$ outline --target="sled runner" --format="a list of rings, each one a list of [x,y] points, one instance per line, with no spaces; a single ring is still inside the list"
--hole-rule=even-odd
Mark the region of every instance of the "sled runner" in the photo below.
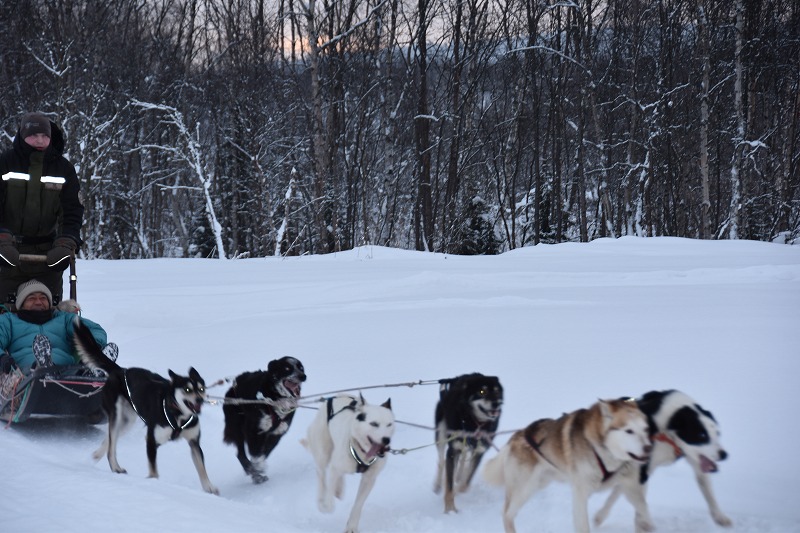
[[[107,378],[103,372],[94,372],[82,364],[68,365],[54,365],[40,364],[33,369],[24,371],[14,366],[4,373],[0,368],[0,420],[6,424],[26,422],[30,417],[43,416],[68,417],[84,418],[91,423],[98,423],[106,420],[102,408],[102,397],[100,393]],[[75,265],[75,260],[73,255],[70,259],[70,299],[77,300]],[[27,255],[20,256],[21,261],[34,262],[45,261],[45,256]],[[36,344],[34,344],[34,355],[38,357]]]

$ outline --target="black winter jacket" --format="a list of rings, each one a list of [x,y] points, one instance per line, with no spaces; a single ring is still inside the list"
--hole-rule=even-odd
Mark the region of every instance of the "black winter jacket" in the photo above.
[[[83,220],[84,208],[79,199],[80,184],[73,166],[63,157],[64,143],[63,133],[57,125],[51,121],[51,143],[44,152],[41,184],[39,184],[39,198],[38,221],[26,221],[26,198],[28,194],[29,181],[23,178],[28,176],[31,163],[31,154],[36,150],[23,141],[18,130],[12,148],[0,155],[0,175],[3,179],[0,183],[0,231],[10,232],[15,235],[20,245],[29,244],[33,245],[49,243],[58,236],[70,236],[80,245],[80,231]],[[23,227],[29,228],[23,232]]]

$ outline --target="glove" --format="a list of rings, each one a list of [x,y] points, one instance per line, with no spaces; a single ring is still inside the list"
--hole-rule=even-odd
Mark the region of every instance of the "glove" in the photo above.
[[[19,253],[16,247],[14,236],[10,232],[4,231],[0,233],[0,266],[5,266],[16,267],[19,263]]]
[[[47,266],[55,270],[64,270],[69,264],[69,257],[74,254],[77,248],[77,243],[72,237],[62,236],[55,239],[53,246],[46,255]]]
[[[11,373],[12,369],[16,367],[16,364],[14,360],[11,355],[5,352],[0,357],[0,373]]]

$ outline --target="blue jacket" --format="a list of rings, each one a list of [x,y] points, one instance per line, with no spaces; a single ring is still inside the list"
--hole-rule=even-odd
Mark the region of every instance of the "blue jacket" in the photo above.
[[[0,315],[0,349],[8,351],[20,369],[27,371],[35,362],[32,346],[35,336],[42,333],[49,339],[51,346],[53,363],[57,365],[70,365],[79,362],[79,358],[74,350],[73,337],[75,314],[55,310],[53,318],[42,325],[27,322],[19,318],[15,313],[7,312]],[[107,343],[107,334],[99,325],[89,320],[81,318],[82,322],[89,328],[98,344],[103,348]]]

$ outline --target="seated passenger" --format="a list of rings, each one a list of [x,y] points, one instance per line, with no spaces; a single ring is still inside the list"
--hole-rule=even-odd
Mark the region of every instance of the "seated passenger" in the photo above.
[[[31,280],[20,285],[17,291],[16,301],[18,308],[17,313],[7,312],[0,316],[0,349],[9,354],[16,366],[26,373],[30,368],[55,365],[73,365],[81,362],[74,348],[73,337],[75,313],[58,310],[53,307],[51,293],[46,285],[36,280]],[[101,326],[87,319],[82,319],[100,346],[107,347],[109,351],[116,352],[116,347],[113,343],[107,346],[107,335]],[[12,365],[5,354],[1,369],[5,371]]]

